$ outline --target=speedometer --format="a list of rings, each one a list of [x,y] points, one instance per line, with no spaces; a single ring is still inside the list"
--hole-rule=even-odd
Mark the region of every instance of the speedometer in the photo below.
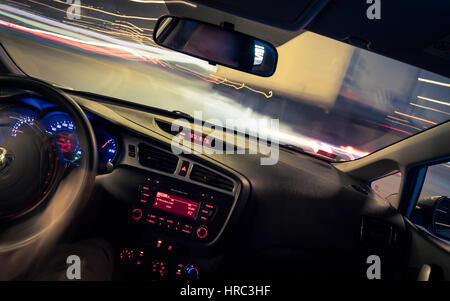
[[[55,142],[58,147],[63,154],[66,159],[70,161],[74,161],[78,160],[82,156],[82,152],[78,143],[77,137],[75,133],[76,127],[73,121],[65,118],[59,118],[56,120],[54,120],[47,126],[46,131],[55,138]],[[61,115],[57,117],[62,117]]]

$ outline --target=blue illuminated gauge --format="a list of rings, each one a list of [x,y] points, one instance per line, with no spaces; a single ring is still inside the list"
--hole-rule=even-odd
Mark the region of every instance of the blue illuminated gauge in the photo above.
[[[58,120],[54,121],[48,125],[46,131],[55,138],[56,144],[64,156],[65,159],[69,161],[75,161],[81,158],[82,152],[77,139],[75,132],[76,128],[74,122],[70,120]]]
[[[117,144],[115,139],[110,134],[103,130],[99,129],[95,132],[97,142],[99,159],[99,163],[104,163],[111,162],[115,159],[117,152]]]
[[[14,119],[13,124],[13,125],[11,129],[11,136],[14,137],[24,134],[25,128],[25,126],[32,126],[34,125],[36,121],[34,116],[21,116],[19,117],[10,117]]]

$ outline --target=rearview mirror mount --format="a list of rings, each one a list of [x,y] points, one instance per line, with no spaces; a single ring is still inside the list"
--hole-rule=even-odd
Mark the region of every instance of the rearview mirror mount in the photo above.
[[[170,49],[205,60],[212,64],[218,64],[249,73],[266,77],[271,76],[275,71],[277,60],[277,53],[276,48],[269,43],[233,30],[227,27],[222,27],[190,19],[168,16],[164,16],[160,18],[155,26],[153,34],[154,41],[159,45]]]

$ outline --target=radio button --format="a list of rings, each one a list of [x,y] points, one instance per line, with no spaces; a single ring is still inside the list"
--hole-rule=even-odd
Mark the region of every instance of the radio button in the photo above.
[[[140,203],[147,204],[148,202],[148,200],[143,198],[141,198],[140,201]]]
[[[197,228],[196,233],[198,238],[203,239],[207,237],[208,233],[207,228],[204,226],[199,226],[201,227]]]
[[[206,203],[202,206],[207,210],[209,210],[213,211],[215,209],[215,205],[214,205],[210,203]]]
[[[166,225],[165,224],[165,218],[163,217],[157,217],[157,225],[160,226]]]
[[[213,210],[205,209],[201,209],[200,214],[202,216],[208,217],[212,216],[213,212]]]
[[[149,192],[145,191],[141,191],[140,195],[141,197],[142,198],[147,199],[151,199],[151,194]]]
[[[193,233],[192,232],[192,231],[185,229],[180,230],[184,233],[189,234]]]
[[[151,176],[145,178],[145,183],[149,185],[151,184],[155,185],[153,184],[160,184],[160,180],[158,178]]]
[[[147,193],[151,191],[151,189],[149,185],[140,185],[139,187],[139,191],[142,192],[147,192]]]
[[[147,214],[147,217],[146,222],[148,223],[155,224],[156,222],[156,216],[152,214]]]
[[[186,161],[182,161],[182,163],[179,171],[179,175],[182,176],[186,176],[187,173],[189,168],[190,162]]]

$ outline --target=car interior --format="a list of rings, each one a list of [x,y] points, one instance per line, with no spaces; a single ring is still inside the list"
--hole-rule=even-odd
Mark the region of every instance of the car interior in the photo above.
[[[168,11],[156,19],[151,39],[161,48],[180,60],[202,60],[206,68],[227,68],[231,74],[245,74],[255,81],[272,80],[286,62],[283,46],[302,34],[313,34],[337,41],[345,47],[361,48],[370,55],[428,71],[448,81],[439,85],[445,95],[432,113],[441,116],[437,121],[423,115],[408,123],[421,122],[426,125],[417,130],[402,128],[406,134],[360,154],[354,146],[351,159],[336,150],[331,151],[323,145],[314,151],[296,145],[279,143],[237,131],[215,130],[208,119],[158,105],[155,100],[134,88],[124,91],[122,87],[142,84],[147,80],[129,70],[141,68],[135,58],[111,71],[99,53],[100,45],[88,44],[70,59],[81,58],[71,66],[62,64],[71,50],[63,50],[59,45],[62,33],[48,35],[44,27],[28,29],[26,21],[43,22],[44,15],[34,15],[17,1],[5,1],[0,10],[0,280],[66,280],[66,256],[80,254],[82,264],[81,280],[266,280],[289,279],[324,280],[370,280],[371,256],[375,255],[381,263],[381,280],[450,281],[450,126],[448,109],[450,90],[449,20],[450,3],[443,1],[381,1],[381,20],[371,20],[366,16],[367,1],[317,0],[285,1],[258,0],[238,1],[210,0],[190,0],[183,4],[166,4]],[[205,77],[194,67],[191,75],[236,95],[245,90],[249,102],[255,97],[267,98],[266,90]],[[196,97],[197,86],[180,80],[167,88],[160,82],[150,83],[144,89],[167,89],[183,89],[186,98]],[[63,84],[75,80],[103,88],[106,81],[111,80],[110,91],[122,89],[122,94],[103,94]],[[270,146],[279,145],[277,163],[270,165],[260,164],[269,157],[258,142]],[[199,94],[197,110],[208,106],[208,96]],[[354,108],[365,110],[365,120],[377,114],[363,106]],[[213,107],[219,116],[228,109],[224,104]],[[163,60],[157,67],[176,72]],[[73,37],[70,47],[79,49],[80,42]],[[114,51],[123,56],[131,55],[118,46]],[[83,65],[82,60],[96,61],[99,65]],[[380,192],[385,186],[393,190],[384,195]],[[74,20],[67,18],[62,26],[69,26]],[[65,9],[68,4],[48,2]],[[13,14],[20,16],[22,24],[14,21]],[[397,107],[397,119],[405,118]],[[311,116],[311,132],[316,125]],[[180,70],[186,65],[173,63]],[[345,120],[353,120],[350,112]]]

